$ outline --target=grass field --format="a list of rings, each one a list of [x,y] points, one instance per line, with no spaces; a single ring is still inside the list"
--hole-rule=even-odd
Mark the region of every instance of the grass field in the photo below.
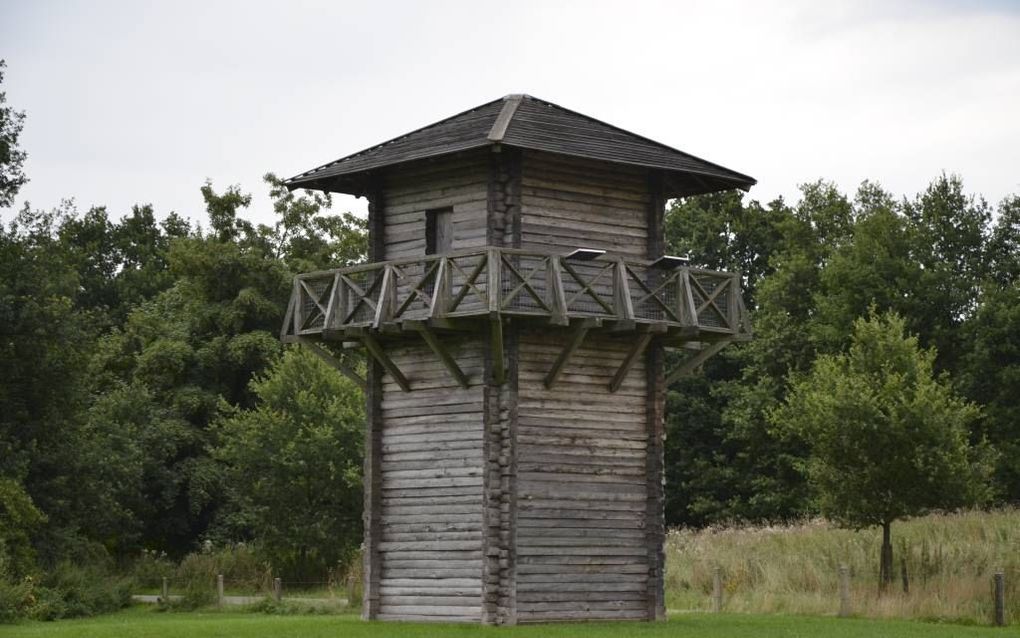
[[[831,638],[938,638],[981,636],[1020,636],[1020,630],[940,625],[917,622],[772,615],[678,614],[665,623],[633,623],[558,625],[506,628],[452,625],[365,623],[355,616],[322,615],[279,616],[244,613],[213,612],[201,613],[161,613],[149,608],[135,607],[120,613],[90,619],[47,623],[34,622],[0,627],[0,638],[254,638],[258,637],[275,638],[381,638],[398,635],[402,638],[489,636],[503,638],[632,638],[801,638],[812,636]]]
[[[821,521],[789,526],[672,530],[667,537],[666,580],[667,606],[672,609],[710,609],[714,567],[721,566],[724,582],[724,611],[731,612],[827,615],[838,610],[838,567],[846,564],[851,570],[853,614],[864,617],[913,619],[972,624],[989,624],[992,612],[991,582],[993,573],[1001,568],[1006,574],[1007,622],[1020,625],[1020,509],[1006,509],[997,511],[933,515],[893,524],[896,581],[887,596],[877,596],[878,566],[881,535],[877,529],[856,531],[840,529]],[[911,591],[903,593],[899,574],[904,557]]]

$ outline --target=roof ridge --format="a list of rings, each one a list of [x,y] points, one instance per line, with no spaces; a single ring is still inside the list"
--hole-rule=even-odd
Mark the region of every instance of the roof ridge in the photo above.
[[[494,122],[488,134],[487,139],[492,142],[497,143],[502,141],[507,129],[521,102],[526,97],[522,94],[511,94],[503,98],[504,104],[500,112]]]
[[[693,159],[750,181],[752,185],[757,183],[756,179],[723,166],[686,152],[653,139],[644,136],[588,115],[567,108],[553,102],[525,94],[523,97],[536,101],[599,124],[634,137],[683,156]]]

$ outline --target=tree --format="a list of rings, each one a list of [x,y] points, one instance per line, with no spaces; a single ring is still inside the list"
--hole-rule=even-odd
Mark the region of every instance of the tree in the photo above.
[[[983,296],[981,305],[976,314],[964,327],[968,336],[969,349],[964,358],[961,386],[969,398],[983,405],[983,415],[977,432],[986,437],[1000,453],[995,481],[1001,492],[999,496],[1012,503],[1020,502],[1020,394],[1016,391],[1020,386],[1020,278],[1011,285],[1001,288],[990,285]]]
[[[361,542],[361,446],[365,415],[360,388],[303,348],[291,348],[265,374],[254,379],[250,385],[257,398],[256,408],[231,410],[216,426],[220,441],[215,454],[225,464],[229,514],[224,523],[256,537],[275,569],[291,578],[310,578],[347,561]]]
[[[1020,280],[1020,195],[1010,195],[999,204],[997,220],[988,243],[988,254],[991,278],[1001,286],[1007,286]]]
[[[976,310],[982,283],[987,279],[989,266],[986,248],[990,231],[991,211],[983,199],[965,194],[961,177],[942,175],[912,201],[905,203],[904,211],[911,225],[912,243],[910,258],[918,267],[918,282],[911,304],[911,325],[924,343],[937,349],[939,357],[938,370],[955,371],[965,350],[960,327]]]
[[[950,508],[982,502],[988,495],[988,479],[992,463],[987,446],[969,444],[970,427],[978,415],[978,408],[954,395],[946,377],[934,373],[935,350],[920,350],[916,337],[905,335],[905,321],[896,314],[872,315],[854,323],[852,343],[847,353],[819,356],[808,374],[794,382],[786,401],[769,415],[774,427],[794,433],[807,443],[810,454],[803,467],[822,513],[840,524],[855,528],[881,526],[883,533],[879,580],[883,588],[892,580],[891,523],[902,518],[920,515],[934,508]]]
[[[6,105],[6,92],[0,90],[0,208],[11,206],[20,188],[28,181],[22,169],[27,154],[19,148],[18,143],[20,135],[24,125],[25,115],[24,111],[17,111]],[[5,61],[0,58],[0,86],[3,82],[4,76]]]

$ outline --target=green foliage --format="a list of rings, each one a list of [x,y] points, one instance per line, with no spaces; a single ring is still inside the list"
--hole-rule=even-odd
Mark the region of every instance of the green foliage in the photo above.
[[[218,575],[223,575],[225,580],[233,587],[248,591],[268,591],[273,577],[271,566],[261,559],[257,550],[250,544],[239,543],[221,547],[209,547],[200,552],[194,552],[186,556],[177,567],[172,578],[175,585],[181,585],[187,590],[213,589]]]
[[[977,407],[955,396],[948,384],[934,373],[935,352],[919,348],[916,337],[905,336],[905,322],[895,314],[855,321],[852,344],[846,354],[819,356],[809,374],[795,383],[785,403],[769,415],[775,427],[790,432],[806,441],[811,453],[804,465],[809,481],[816,490],[820,511],[832,520],[854,527],[886,525],[900,518],[920,515],[934,508],[952,508],[983,501],[987,498],[988,450],[968,443],[970,427],[978,415]]]
[[[17,111],[6,105],[6,92],[0,90],[0,208],[11,206],[19,190],[28,180],[23,171],[23,165],[27,155],[18,145],[20,135],[24,125],[25,115],[24,111]],[[0,85],[3,85],[5,61],[0,58]]]
[[[304,349],[289,349],[264,376],[257,377],[250,386],[258,399],[255,409],[233,411],[219,422],[217,458],[225,464],[227,491],[231,506],[229,524],[250,529],[277,572],[294,579],[321,575],[324,567],[345,563],[361,541],[361,447],[364,416],[362,395],[358,387]]]
[[[983,406],[983,417],[974,435],[985,437],[1000,452],[996,475],[996,483],[1004,494],[1015,499],[1020,493],[1020,393],[1016,392],[1020,385],[1020,277],[1007,287],[988,286],[983,296],[981,305],[974,317],[967,325],[967,341],[972,344],[965,358],[960,384],[970,398]]]
[[[820,519],[782,525],[716,526],[701,530],[681,529],[669,531],[666,541],[666,592],[668,608],[710,610],[714,567],[721,567],[725,585],[724,610],[734,613],[789,613],[821,616],[834,614],[839,601],[839,566],[849,567],[852,614],[859,617],[907,618],[946,623],[989,624],[992,599],[988,588],[995,571],[1004,570],[1007,584],[1020,578],[1020,557],[1015,550],[1020,540],[1020,510],[1008,508],[1002,510],[931,514],[898,524],[898,550],[910,580],[910,593],[892,592],[879,599],[874,596],[875,558],[880,549],[880,537],[870,532],[841,528]],[[1017,609],[1020,604],[1020,588],[1007,587],[1007,609]]]

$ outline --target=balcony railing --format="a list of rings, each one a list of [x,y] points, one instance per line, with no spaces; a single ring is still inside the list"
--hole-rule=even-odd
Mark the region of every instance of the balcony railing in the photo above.
[[[562,255],[513,249],[488,247],[408,259],[394,260],[297,275],[281,336],[286,340],[297,338],[342,339],[346,330],[383,330],[406,321],[427,321],[457,325],[453,320],[479,316],[505,316],[543,318],[554,324],[567,325],[573,319],[591,318],[621,326],[660,323],[670,333],[687,335],[689,339],[740,338],[750,334],[747,313],[741,298],[739,277],[732,273],[685,267],[662,269],[643,261],[604,257],[588,261],[575,260]]]

